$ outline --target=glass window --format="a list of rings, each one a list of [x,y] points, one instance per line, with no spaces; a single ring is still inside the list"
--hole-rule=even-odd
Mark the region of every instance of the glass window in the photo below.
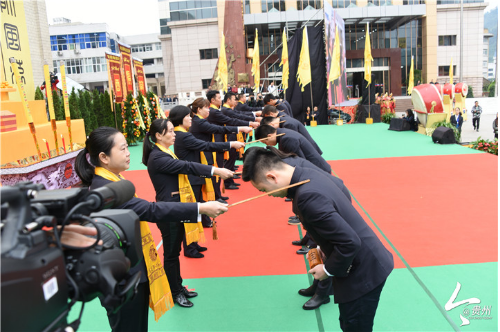
[[[202,13],[202,18],[204,19],[211,18],[211,9],[209,8],[203,8],[205,9],[201,9]]]
[[[187,11],[187,19],[189,20],[196,19],[196,10],[191,10]]]
[[[179,21],[180,19],[180,12],[172,12],[170,13],[171,17],[171,20],[174,21]]]
[[[180,1],[182,2],[178,2],[179,6],[178,10],[179,9],[180,10],[187,9],[187,1]]]
[[[211,79],[202,79],[202,89],[208,89],[210,85],[211,81]]]
[[[186,1],[187,5],[187,9],[195,9],[196,7],[196,2],[191,0],[192,1]]]

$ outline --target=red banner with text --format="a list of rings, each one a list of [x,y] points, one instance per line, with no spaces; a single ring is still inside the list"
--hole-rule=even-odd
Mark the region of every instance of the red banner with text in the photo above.
[[[131,59],[131,47],[127,45],[119,43],[118,43],[121,56],[122,56],[122,65],[125,81],[125,94],[126,96],[129,92],[134,93],[133,90],[132,64]]]
[[[143,64],[143,60],[137,59],[138,58],[133,58],[133,62],[137,79],[139,90],[143,95],[146,95],[146,84],[144,71]]]
[[[118,103],[122,102],[124,97],[122,86],[121,62],[121,56],[116,54],[109,53],[105,52],[108,68],[108,77],[110,86],[112,86],[115,96],[117,104]]]

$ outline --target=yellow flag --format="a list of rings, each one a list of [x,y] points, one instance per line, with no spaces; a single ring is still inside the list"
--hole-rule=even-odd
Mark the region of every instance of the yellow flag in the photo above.
[[[365,42],[364,59],[364,78],[367,82],[368,80],[368,85],[371,84],[371,68],[373,59],[371,53],[371,46],[369,32],[369,24],[367,23]]]
[[[334,44],[333,53],[331,59],[330,70],[328,82],[332,82],[340,77],[340,71],[341,73],[340,64],[340,41],[339,36],[338,27],[336,27],[336,31]],[[330,84],[328,84],[329,89],[330,88]]]
[[[219,59],[218,62],[218,79],[222,86],[223,91],[227,92],[228,76],[227,64],[225,46],[225,38],[224,34],[222,34]]]
[[[288,49],[287,43],[287,39],[286,34],[284,28],[282,38],[283,42],[282,55],[282,59],[280,65],[281,66],[283,66],[282,71],[282,85],[284,90],[284,94],[286,95],[286,91],[288,87],[289,71]]]
[[[256,28],[255,32],[255,36],[254,47],[252,62],[252,68],[251,72],[254,77],[254,84],[255,84],[254,88],[257,92],[259,87],[260,81],[260,59],[258,37],[258,31]]]
[[[311,74],[311,69],[309,51],[307,32],[307,26],[305,26],[303,30],[303,36],[301,49],[298,67],[297,76],[297,80],[300,84],[302,93],[304,91],[304,87],[312,81]]]
[[[451,59],[449,71],[449,75],[450,79],[449,83],[452,84],[453,84],[453,61],[451,57]]]
[[[412,55],[411,61],[410,74],[409,78],[408,91],[408,95],[411,95],[412,91],[414,87],[414,59]]]

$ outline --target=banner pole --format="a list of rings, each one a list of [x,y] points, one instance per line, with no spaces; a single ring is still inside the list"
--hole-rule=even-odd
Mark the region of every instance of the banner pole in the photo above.
[[[60,154],[59,151],[57,132],[57,127],[55,114],[53,102],[52,87],[51,79],[49,69],[48,62],[44,60],[44,73],[46,93],[49,112],[51,126],[54,136],[56,151],[57,156]],[[49,155],[50,157],[50,152]]]
[[[66,75],[64,61],[60,61],[60,69],[61,75],[63,96],[66,122],[68,130],[70,145],[70,151],[73,151],[73,144],[71,128],[71,121],[69,103],[67,90]]]

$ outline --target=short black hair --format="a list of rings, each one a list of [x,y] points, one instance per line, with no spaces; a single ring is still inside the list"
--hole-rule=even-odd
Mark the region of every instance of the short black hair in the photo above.
[[[265,104],[269,103],[272,100],[277,99],[273,94],[269,93],[264,97],[264,100],[263,100]]]
[[[178,105],[171,109],[169,113],[169,117],[168,117],[174,127],[176,127],[182,124],[185,117],[191,113],[191,110],[187,107],[182,105]]]
[[[251,181],[259,183],[263,181],[266,171],[274,169],[282,169],[286,164],[277,156],[272,152],[262,148],[249,148],[245,153],[242,175],[242,179],[246,182]]]
[[[271,105],[267,105],[263,108],[262,112],[262,116],[268,116],[272,114],[270,113],[274,113],[279,112],[276,108],[276,107]]]
[[[223,102],[224,103],[225,103],[229,100],[230,100],[232,96],[236,96],[236,94],[232,92],[228,92],[224,95]]]
[[[237,95],[237,99],[240,100],[245,96],[247,95],[245,93],[241,93]]]
[[[269,134],[273,134],[277,132],[277,129],[269,125],[259,125],[255,131],[255,139],[260,139],[268,137]]]
[[[212,99],[218,94],[220,94],[220,92],[216,90],[210,90],[206,93],[206,97],[211,104]]]
[[[275,117],[266,117],[262,118],[262,119],[260,123],[260,125],[270,125],[270,123],[271,123],[276,119],[278,118]]]

